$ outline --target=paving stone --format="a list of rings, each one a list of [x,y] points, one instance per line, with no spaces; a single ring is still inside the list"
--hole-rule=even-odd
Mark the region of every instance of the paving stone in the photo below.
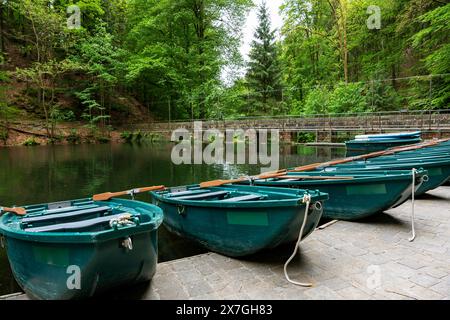
[[[414,298],[418,300],[439,300],[443,298],[443,295],[440,294],[432,290],[418,286],[413,286],[413,287],[401,290],[407,295],[409,295]]]
[[[426,274],[418,274],[418,275],[410,277],[410,280],[415,283],[423,287],[428,288],[440,282],[439,280]]]
[[[356,257],[364,255],[368,253],[368,251],[364,249],[351,245],[346,246],[342,247],[339,249],[351,255]]]
[[[334,291],[327,287],[323,286],[318,286],[313,288],[305,290],[304,294],[309,297],[315,300],[341,300],[344,298],[343,297]]]
[[[176,272],[192,270],[193,269],[193,265],[191,264],[189,260],[185,261],[181,260],[178,260],[170,264],[171,268]]]
[[[348,287],[352,285],[347,281],[339,277],[337,277],[321,282],[320,284],[331,289],[332,290],[337,291]]]
[[[395,275],[402,278],[407,279],[417,274],[417,270],[411,268],[405,265],[403,265],[397,262],[392,261],[381,266],[381,271],[384,276],[386,272],[387,272],[393,275]]]
[[[205,281],[197,281],[199,282],[190,283],[186,285],[186,289],[190,297],[194,298],[200,296],[212,293],[214,291],[210,285]]]
[[[181,271],[177,273],[177,277],[180,281],[180,282],[184,284],[188,284],[193,282],[197,282],[203,280],[204,278],[204,276],[198,271],[194,269],[194,270]]]
[[[442,279],[444,277],[449,275],[449,271],[444,271],[444,269],[436,266],[431,266],[433,267],[426,267],[419,270],[433,277],[438,279]]]
[[[399,259],[399,263],[416,270],[424,267],[428,265],[422,260],[417,258],[409,257],[410,256],[406,257],[405,257],[400,260]]]
[[[431,289],[431,290],[440,294],[445,297],[450,297],[450,282],[442,281],[441,282],[429,288]]]
[[[350,286],[343,289],[338,290],[337,293],[342,296],[345,300],[368,300],[372,297],[366,293],[362,290],[354,286]]]

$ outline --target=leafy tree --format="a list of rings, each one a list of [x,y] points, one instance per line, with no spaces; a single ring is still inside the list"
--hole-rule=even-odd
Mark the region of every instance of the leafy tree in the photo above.
[[[339,83],[336,87],[332,93],[329,100],[329,112],[334,113],[357,113],[362,112],[371,111],[368,105],[366,96],[365,87],[363,83]]]
[[[446,75],[450,72],[450,44],[449,40],[450,28],[450,4],[446,4],[424,14],[417,19],[427,26],[413,36],[413,47],[421,52],[426,69],[432,74],[441,75],[445,75],[435,80],[430,85],[434,87],[429,105],[432,108],[447,108],[450,101],[450,76]]]
[[[211,103],[215,101],[214,96],[215,89],[221,85],[220,77],[222,68],[239,62],[239,51],[240,27],[243,23],[244,14],[249,7],[250,0],[164,0],[160,1],[134,0],[129,3],[128,34],[127,40],[130,57],[127,63],[127,80],[136,93],[137,98],[147,106],[167,119],[169,115],[169,104],[172,111],[172,117],[185,118],[206,118],[211,107]]]
[[[80,41],[75,52],[71,58],[74,61],[83,66],[84,71],[88,77],[88,81],[85,81],[85,92],[89,92],[89,100],[95,99],[102,112],[108,108],[109,114],[111,114],[111,108],[112,104],[111,97],[119,82],[124,80],[125,74],[125,65],[123,61],[126,55],[126,51],[118,47],[114,42],[114,36],[108,33],[103,23],[94,29],[92,35],[87,36]],[[76,95],[80,98],[84,105],[84,95]]]
[[[16,117],[19,113],[18,109],[14,107],[9,105],[7,100],[6,91],[8,87],[9,78],[5,71],[0,71],[0,121],[3,123],[0,123],[0,139],[5,143],[8,138],[9,126],[10,121]],[[0,62],[0,66],[2,65]]]
[[[38,89],[38,99],[44,113],[46,124],[47,135],[52,139],[55,137],[55,121],[52,116],[58,114],[55,110],[58,106],[55,100],[55,91],[57,82],[64,74],[75,71],[81,67],[79,65],[69,60],[55,61],[57,60],[51,60],[47,62],[35,62],[31,68],[17,69],[15,73],[14,73],[17,78],[36,86]]]

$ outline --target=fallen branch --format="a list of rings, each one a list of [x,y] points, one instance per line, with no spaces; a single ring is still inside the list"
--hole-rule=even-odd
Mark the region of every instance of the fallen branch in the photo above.
[[[27,131],[25,130],[12,127],[9,127],[3,124],[0,124],[0,126],[8,130],[14,131],[20,133],[31,135],[39,137],[47,138],[51,138],[46,134],[39,133]]]

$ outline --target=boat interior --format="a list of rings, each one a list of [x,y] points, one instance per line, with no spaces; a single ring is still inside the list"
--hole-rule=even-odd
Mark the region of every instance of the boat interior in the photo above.
[[[95,232],[104,231],[112,228],[111,221],[115,221],[123,218],[127,213],[129,218],[141,218],[137,212],[130,213],[130,208],[121,208],[121,206],[113,206],[102,203],[97,203],[91,200],[85,200],[83,201],[70,201],[61,203],[33,206],[27,208],[27,215],[20,220],[20,227],[22,231],[35,233],[42,232]]]

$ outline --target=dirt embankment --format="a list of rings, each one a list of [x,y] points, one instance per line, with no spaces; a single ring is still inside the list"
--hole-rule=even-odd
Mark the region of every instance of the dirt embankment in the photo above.
[[[101,143],[111,142],[116,143],[122,143],[124,142],[121,136],[121,132],[115,131],[100,131],[94,132],[81,123],[61,124],[55,127],[53,140],[48,134],[45,127],[42,123],[36,122],[17,122],[8,124],[8,130],[4,123],[0,123],[0,130],[2,132],[2,138],[0,141],[0,147],[42,145],[53,144],[62,145],[66,144]]]

